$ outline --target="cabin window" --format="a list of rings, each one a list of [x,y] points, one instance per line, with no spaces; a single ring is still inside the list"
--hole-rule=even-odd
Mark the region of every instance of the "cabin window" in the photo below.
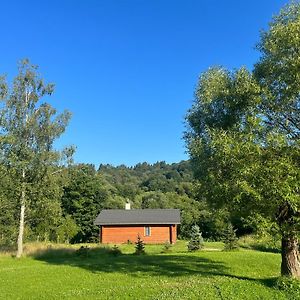
[[[151,227],[147,226],[145,228],[145,236],[151,236]]]

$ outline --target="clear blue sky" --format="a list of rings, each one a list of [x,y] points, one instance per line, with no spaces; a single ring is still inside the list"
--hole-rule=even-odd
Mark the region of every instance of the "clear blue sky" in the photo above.
[[[254,0],[250,1],[232,0],[220,1],[204,0],[128,0],[36,1],[2,1],[0,22],[1,34],[0,61],[0,73],[7,73],[10,77],[16,75],[16,62],[22,58],[28,57],[35,64],[40,65],[40,71],[47,80],[56,83],[56,92],[50,101],[58,110],[69,109],[74,115],[67,130],[58,143],[59,147],[70,144],[77,145],[76,162],[123,164],[131,165],[145,161],[152,163],[159,161],[176,162],[187,158],[182,138],[184,129],[184,115],[192,103],[195,84],[200,73],[213,65],[222,65],[229,68],[235,68],[245,65],[250,68],[259,56],[254,47],[259,38],[259,31],[266,27],[271,18],[288,1],[274,0]]]

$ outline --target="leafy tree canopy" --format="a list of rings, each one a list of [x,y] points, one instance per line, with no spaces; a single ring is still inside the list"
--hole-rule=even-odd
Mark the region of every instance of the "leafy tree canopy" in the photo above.
[[[299,57],[300,41],[299,37],[300,27],[300,3],[293,3],[283,9],[279,15],[271,21],[269,31],[263,32],[258,48],[261,52],[261,57],[252,72],[242,68],[232,72],[220,67],[211,68],[200,76],[195,95],[195,101],[187,116],[188,127],[186,139],[193,165],[195,176],[199,180],[198,189],[199,197],[215,208],[223,207],[242,216],[248,216],[252,213],[260,214],[278,223],[282,237],[282,274],[300,277],[300,265],[298,259],[297,237],[299,233],[300,199],[299,189],[300,167],[299,129],[300,125],[300,79],[299,75],[300,61]]]

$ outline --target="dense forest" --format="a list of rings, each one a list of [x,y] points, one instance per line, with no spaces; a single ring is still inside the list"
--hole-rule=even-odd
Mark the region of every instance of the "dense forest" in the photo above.
[[[38,201],[31,201],[35,205],[28,207],[25,230],[25,240],[34,241],[83,242],[92,242],[97,241],[98,228],[92,224],[100,209],[124,208],[126,202],[130,201],[132,209],[145,208],[180,208],[182,221],[179,230],[180,238],[186,238],[189,234],[191,226],[195,224],[199,225],[205,238],[214,239],[220,238],[220,233],[226,224],[224,220],[225,212],[209,210],[205,203],[197,200],[194,194],[192,169],[189,161],[182,161],[178,163],[168,164],[164,162],[158,162],[154,164],[140,163],[132,167],[107,165],[101,164],[97,170],[93,164],[79,164],[60,167],[53,171],[49,179],[52,183],[43,188],[43,193],[32,194],[32,197],[39,197]],[[15,202],[15,186],[8,172],[4,172],[4,166],[0,180],[1,188],[0,205],[1,209],[0,220],[1,244],[14,244],[17,238],[19,220],[18,219],[19,209]],[[240,225],[233,217],[235,224]],[[244,230],[242,225],[239,230]]]

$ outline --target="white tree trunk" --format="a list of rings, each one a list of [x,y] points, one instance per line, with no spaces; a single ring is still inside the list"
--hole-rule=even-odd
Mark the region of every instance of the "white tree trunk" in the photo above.
[[[25,215],[25,198],[26,194],[24,181],[25,179],[25,171],[23,168],[22,175],[22,187],[20,203],[20,216],[19,231],[17,245],[17,253],[16,257],[19,258],[22,256],[23,252],[23,239],[24,233]]]
[[[24,234],[25,214],[26,191],[25,178],[25,168],[23,168],[22,171],[22,181],[20,203],[20,216],[19,231],[17,243],[17,253],[16,257],[19,258],[22,256],[23,252],[23,238]],[[28,119],[27,107],[29,100],[30,93],[31,92],[26,89],[25,94],[25,117],[24,115],[25,127],[26,127]],[[27,145],[27,138],[25,135],[25,145]]]

